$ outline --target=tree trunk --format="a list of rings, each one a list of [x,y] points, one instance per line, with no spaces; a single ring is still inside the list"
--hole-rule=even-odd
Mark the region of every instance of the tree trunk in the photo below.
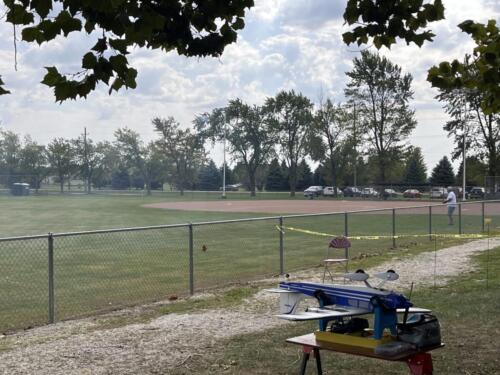
[[[249,170],[248,171],[251,196],[254,197],[256,196],[256,180],[255,171]]]
[[[335,161],[332,155],[330,158],[331,169],[332,173],[332,184],[334,191],[334,197],[337,198],[337,176],[335,162]]]
[[[296,187],[296,182],[297,178],[296,173],[297,172],[296,163],[292,162],[291,161],[289,177],[290,191],[290,195],[291,197],[295,197]]]
[[[64,191],[64,180],[61,176],[60,178],[60,193],[63,193]]]

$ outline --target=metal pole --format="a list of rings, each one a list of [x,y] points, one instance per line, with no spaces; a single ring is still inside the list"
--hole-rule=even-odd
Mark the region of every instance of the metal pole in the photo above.
[[[345,223],[344,233],[345,237],[348,237],[349,233],[348,228],[348,212],[345,212],[344,215],[344,225]],[[345,248],[345,259],[348,259],[348,248]]]
[[[481,201],[482,209],[482,231],[484,234],[485,228],[485,205],[484,200],[482,203]]]
[[[54,241],[53,234],[49,232],[48,235],[48,317],[49,323],[55,323],[55,316],[54,287],[54,268],[53,247]]]
[[[393,207],[392,212],[392,232],[393,244],[393,248],[396,248],[396,211]]]
[[[465,122],[464,124],[463,144],[463,195],[462,200],[465,201],[466,199],[466,145]]]
[[[283,223],[283,216],[279,217],[279,229],[280,227],[279,234],[279,243],[280,249],[279,247],[280,254],[279,252],[280,260],[280,275],[284,275],[284,242]]]
[[[459,203],[459,234],[462,234],[462,205],[463,204]]]
[[[429,206],[429,221],[428,219],[429,223],[429,240],[432,241],[432,206]]]
[[[188,227],[189,231],[189,285],[190,295],[194,295],[194,262],[193,241],[193,226],[191,222]]]
[[[226,124],[224,121],[224,128],[223,147],[223,187],[222,198],[226,198]]]

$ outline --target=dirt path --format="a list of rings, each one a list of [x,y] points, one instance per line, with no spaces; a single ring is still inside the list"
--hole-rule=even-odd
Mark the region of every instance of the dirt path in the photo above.
[[[141,307],[97,317],[59,323],[0,338],[0,362],[0,373],[12,375],[23,374],[51,375],[82,374],[102,375],[115,374],[168,374],[172,369],[189,365],[190,360],[204,357],[217,347],[219,340],[236,335],[261,331],[281,325],[288,324],[273,317],[277,307],[276,295],[260,292],[235,309],[203,311],[189,314],[167,314],[144,324],[132,324],[110,329],[98,329],[109,319],[115,319],[121,315],[128,316],[141,313]],[[401,276],[400,285],[407,285],[414,280],[419,286],[434,284],[434,260],[436,256],[439,267],[439,283],[445,283],[448,278],[472,270],[470,256],[487,248],[487,240],[477,240],[464,245],[456,246],[404,259],[396,258],[368,271],[372,273],[380,270],[395,269]],[[306,277],[310,280],[319,280],[320,272],[316,270],[292,276],[294,279]],[[490,239],[490,248],[500,246],[500,238]]]

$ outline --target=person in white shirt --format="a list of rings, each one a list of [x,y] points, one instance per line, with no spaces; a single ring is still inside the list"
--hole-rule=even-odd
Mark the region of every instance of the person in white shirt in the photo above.
[[[456,201],[456,196],[452,188],[448,188],[448,194],[446,200],[443,201],[444,204],[447,204],[448,212],[448,217],[449,221],[448,225],[453,225],[453,213],[456,207],[457,199]]]

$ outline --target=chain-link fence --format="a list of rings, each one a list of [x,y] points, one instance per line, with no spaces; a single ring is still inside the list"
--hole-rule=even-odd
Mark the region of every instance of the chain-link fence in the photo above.
[[[53,234],[0,239],[0,332],[42,324],[126,306],[167,299],[233,283],[273,276],[314,267],[323,267],[323,260],[329,251],[328,244],[332,236],[345,235],[351,238],[352,246],[349,250],[335,249],[340,258],[346,255],[352,260],[362,260],[381,255],[396,254],[404,249],[417,248],[426,251],[449,244],[458,244],[473,237],[498,236],[500,225],[500,201],[459,203],[450,218],[447,207],[440,205],[322,214],[294,215],[136,228]],[[492,247],[480,260],[486,262],[489,275],[499,274],[500,253]],[[437,259],[432,267],[438,268]],[[486,284],[490,278],[484,274]]]

